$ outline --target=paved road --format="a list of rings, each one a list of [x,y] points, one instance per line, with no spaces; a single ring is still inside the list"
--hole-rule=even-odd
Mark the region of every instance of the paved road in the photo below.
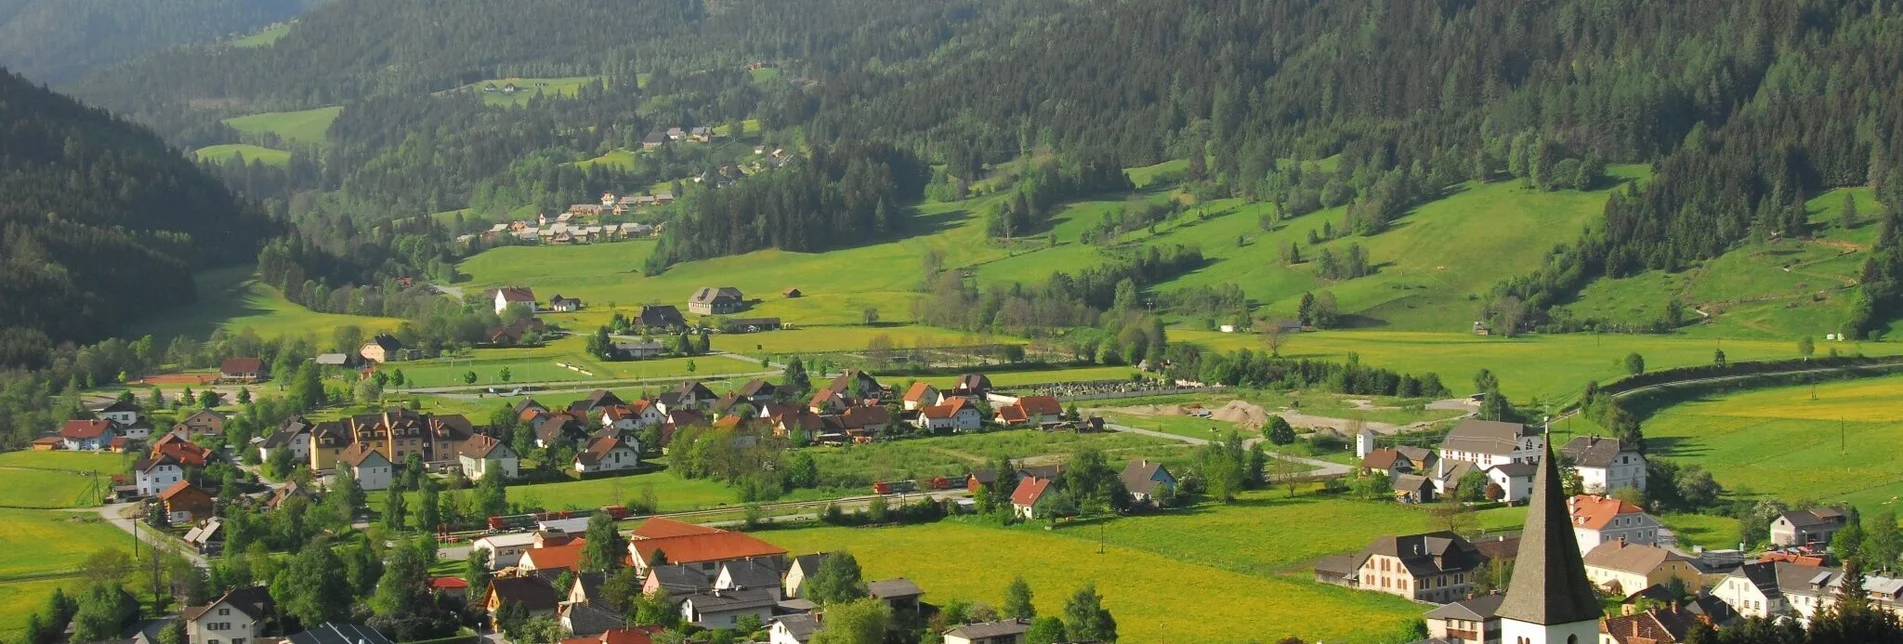
[[[135,520],[122,517],[121,512],[136,504],[128,503],[106,505],[95,508],[71,510],[76,512],[95,511],[105,520],[123,531],[136,535],[139,540],[156,547],[176,552],[186,557],[199,567],[209,567],[206,558],[183,546],[182,542],[173,538],[168,534],[149,527],[135,526]]]
[[[1747,380],[1751,378],[1796,375],[1836,373],[1854,371],[1865,371],[1888,370],[1903,368],[1903,362],[1879,362],[1881,363],[1799,369],[1687,379],[1665,382],[1642,386],[1612,394],[1616,398],[1624,398],[1638,393],[1688,385],[1706,384]],[[1556,421],[1580,414],[1582,410],[1575,409],[1552,419]]]
[[[1274,457],[1308,465],[1315,468],[1310,474],[1312,478],[1330,478],[1347,476],[1352,473],[1352,469],[1346,465],[1310,458],[1269,452]],[[1207,445],[1210,440],[1173,434],[1112,423],[1106,423],[1105,427],[1110,430],[1178,441],[1193,445]],[[1245,439],[1245,446],[1263,442],[1261,437]]]

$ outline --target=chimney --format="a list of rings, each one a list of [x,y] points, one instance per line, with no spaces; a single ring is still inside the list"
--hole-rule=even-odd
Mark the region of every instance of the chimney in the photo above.
[[[1637,606],[1633,604],[1623,604],[1621,607],[1621,616],[1629,616],[1634,615],[1637,611]]]

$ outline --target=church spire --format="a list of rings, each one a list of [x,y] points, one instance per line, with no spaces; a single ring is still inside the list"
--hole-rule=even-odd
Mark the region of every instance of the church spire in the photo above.
[[[1524,531],[1507,594],[1496,614],[1503,619],[1534,625],[1557,625],[1599,621],[1603,612],[1585,572],[1582,556],[1570,523],[1570,516],[1550,443],[1546,439],[1534,484]]]

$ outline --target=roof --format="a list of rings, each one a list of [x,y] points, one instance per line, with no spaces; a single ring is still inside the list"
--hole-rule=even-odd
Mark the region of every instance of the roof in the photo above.
[[[181,481],[159,493],[158,497],[163,501],[169,501],[186,493],[194,491],[198,494],[206,498],[211,496],[207,493],[193,484],[189,481]]]
[[[1487,469],[1497,471],[1506,476],[1514,478],[1530,478],[1537,474],[1537,466],[1529,463],[1514,462],[1499,464]]]
[[[682,598],[683,603],[692,602],[696,613],[713,613],[730,612],[776,606],[778,602],[777,589],[752,589],[748,590],[714,591],[692,594]]]
[[[648,569],[648,578],[662,589],[672,593],[691,594],[711,589],[715,580],[697,565],[656,565]]]
[[[188,607],[180,611],[180,617],[186,621],[194,621],[213,608],[222,605],[228,606],[245,614],[255,620],[265,619],[273,613],[274,601],[264,586],[249,586],[231,590],[202,606]]]
[[[1610,541],[1601,544],[1584,555],[1583,560],[1586,566],[1648,575],[1661,566],[1671,561],[1684,561],[1683,557],[1662,548],[1640,544],[1629,544],[1618,541]]]
[[[631,538],[636,540],[645,539],[659,539],[682,536],[711,534],[723,532],[719,529],[662,517],[655,517],[649,519],[632,531]]]
[[[1844,516],[1843,512],[1834,508],[1817,508],[1785,512],[1779,515],[1795,527],[1802,528],[1821,527],[1844,524]]]
[[[111,422],[103,420],[67,420],[58,433],[63,438],[75,440],[84,440],[100,438],[111,428]]]
[[[786,555],[786,550],[747,534],[735,532],[715,532],[706,534],[692,534],[657,538],[639,539],[630,542],[630,546],[644,561],[653,562],[656,550],[664,552],[667,563],[686,563],[711,562],[769,556],[776,557]]]
[[[1560,454],[1571,459],[1577,467],[1604,468],[1610,467],[1621,453],[1630,452],[1636,453],[1636,449],[1630,449],[1619,439],[1590,436],[1580,436],[1572,439],[1561,448]]]
[[[686,322],[678,308],[672,305],[650,305],[641,307],[637,318],[642,326],[657,327],[685,326]]]
[[[392,644],[391,640],[372,628],[356,624],[346,623],[327,622],[306,631],[286,638],[293,644]]]
[[[740,290],[734,287],[702,287],[696,291],[690,300],[691,303],[710,304],[724,300],[741,300],[743,296]]]
[[[1743,577],[1760,591],[1766,598],[1774,599],[1782,596],[1779,581],[1779,563],[1773,562],[1764,562],[1760,563],[1747,563],[1730,573],[1730,577]]]
[[[1495,618],[1495,614],[1504,599],[1503,595],[1489,594],[1443,605],[1425,614],[1426,619],[1450,619],[1472,621],[1487,621]]]
[[[776,588],[780,586],[782,572],[778,566],[754,560],[745,560],[741,561],[727,562],[722,565],[732,585],[739,588]]]
[[[101,413],[124,412],[140,412],[141,408],[132,400],[117,397],[114,401],[98,410]]]
[[[1121,480],[1128,491],[1138,494],[1150,494],[1163,482],[1157,476],[1169,476],[1162,463],[1145,459],[1139,459],[1128,462],[1121,474]]]
[[[1586,575],[1578,542],[1571,530],[1556,461],[1549,445],[1543,449],[1540,468],[1535,478],[1520,548],[1506,598],[1497,614],[1503,618],[1536,625],[1566,624],[1598,620],[1603,614],[1592,584]]]
[[[446,590],[463,590],[467,589],[469,585],[467,581],[459,577],[449,576],[436,576],[430,578],[428,584],[432,589],[441,591]]]
[[[868,582],[867,587],[868,596],[884,599],[890,599],[922,596],[925,592],[911,581],[902,577],[893,579]]]
[[[1064,412],[1061,405],[1055,397],[1040,395],[1036,396],[1026,396],[1019,398],[1016,404],[1029,414],[1044,415],[1060,415]]]
[[[819,624],[810,613],[802,613],[782,616],[774,619],[774,623],[781,627],[797,641],[805,642],[818,630]]]
[[[525,577],[499,577],[492,580],[490,585],[491,591],[503,601],[520,604],[531,611],[552,611],[560,601],[558,594],[545,579],[537,576]]]
[[[750,398],[764,395],[769,396],[773,395],[777,391],[777,386],[770,382],[763,379],[752,379],[736,391],[738,395]]]
[[[954,388],[966,391],[980,391],[992,389],[992,383],[985,374],[974,373],[972,374],[964,374],[958,377]]]
[[[1030,625],[1022,620],[1009,620],[966,624],[949,629],[942,634],[946,636],[951,636],[955,635],[973,641],[989,638],[1011,637],[1028,633]]]
[[[1569,500],[1570,521],[1573,526],[1596,530],[1600,530],[1611,524],[1614,519],[1622,515],[1643,514],[1644,510],[1634,505],[1611,497],[1587,495],[1576,495]]]
[[[231,358],[220,361],[220,373],[238,374],[257,373],[263,372],[264,364],[260,358],[250,357],[252,358]]]
[[[1362,459],[1361,466],[1366,469],[1383,470],[1392,468],[1397,460],[1401,459],[1401,454],[1393,448],[1382,448],[1371,451]]]
[[[924,381],[915,381],[908,389],[901,399],[907,402],[923,402],[927,397],[937,391],[935,387],[928,382]]]
[[[523,553],[519,566],[532,570],[568,569],[579,572],[584,547],[587,539],[574,538],[563,545],[530,549]]]
[[[372,457],[388,462],[387,456],[386,458],[368,442],[353,443],[341,453],[338,458],[353,467],[359,467],[370,461]]]
[[[188,531],[184,538],[186,542],[197,545],[205,545],[216,539],[221,539],[218,534],[221,530],[223,523],[220,518],[207,519],[203,524],[194,527]]]
[[[625,621],[622,616],[612,611],[589,602],[563,603],[561,610],[566,616],[565,625],[570,627],[572,634],[579,636],[596,635],[624,625]]]
[[[596,440],[584,451],[576,456],[577,461],[585,465],[592,465],[599,464],[603,458],[618,448],[628,449],[616,436],[605,436]]]
[[[512,454],[512,452],[506,452],[507,448],[505,444],[498,439],[486,435],[476,434],[465,440],[460,447],[460,454],[475,459],[487,459],[499,449],[505,450],[505,454],[497,455],[497,458],[502,458]]]
[[[1470,419],[1463,420],[1446,436],[1441,449],[1486,454],[1507,454],[1518,448],[1518,439],[1533,435],[1533,431],[1522,424]]]
[[[1376,539],[1355,556],[1354,568],[1358,570],[1372,557],[1378,555],[1397,558],[1406,570],[1416,577],[1476,569],[1485,563],[1485,559],[1471,543],[1452,532],[1441,531],[1429,533],[1385,536]]]
[[[134,471],[143,473],[148,472],[157,467],[164,466],[170,466],[177,467],[181,465],[175,458],[168,454],[161,453],[155,457],[137,459],[134,463],[133,467]]]
[[[1028,420],[1028,415],[1020,405],[1014,404],[997,407],[997,416],[1007,423],[1019,423]]]
[[[1017,485],[1012,495],[1011,501],[1014,505],[1029,506],[1034,506],[1047,490],[1053,481],[1049,479],[1034,477],[1028,477]]]
[[[395,336],[387,334],[379,334],[370,340],[366,345],[375,345],[386,351],[396,351],[402,349],[402,343]]]
[[[919,412],[927,418],[945,419],[954,418],[959,412],[969,409],[976,412],[976,408],[971,405],[968,400],[962,397],[950,397],[944,403],[927,407]]]
[[[532,289],[527,287],[500,287],[502,288],[493,289],[488,292],[489,296],[494,297],[499,296],[504,302],[524,302],[533,303],[535,299]]]

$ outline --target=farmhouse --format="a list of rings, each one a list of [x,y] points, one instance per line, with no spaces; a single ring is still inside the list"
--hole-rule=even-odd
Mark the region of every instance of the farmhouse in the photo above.
[[[639,327],[652,331],[677,330],[685,329],[688,325],[679,309],[671,305],[643,305],[634,320]]]
[[[549,309],[556,312],[572,312],[580,310],[582,306],[581,300],[576,298],[566,298],[558,294],[550,298],[549,305]]]
[[[93,451],[104,450],[116,435],[111,422],[104,420],[68,420],[62,426],[58,434],[66,450],[76,450]]]
[[[1049,479],[1030,476],[1021,480],[1012,495],[1011,500],[1014,512],[1020,518],[1029,520],[1037,518],[1036,506],[1050,487],[1053,481]]]
[[[1686,558],[1663,548],[1614,541],[1600,544],[1583,556],[1588,579],[1614,596],[1625,597],[1654,585],[1663,584],[1674,578],[1681,580],[1694,593],[1703,587],[1702,575]]]
[[[174,425],[173,431],[201,435],[219,435],[223,433],[223,428],[226,418],[222,413],[207,409],[201,409]]]
[[[275,612],[275,604],[267,589],[260,585],[230,590],[203,606],[188,607],[180,611],[179,619],[185,623],[187,636],[192,643],[207,643],[217,641],[233,642],[256,641],[265,633],[267,621]]]
[[[133,467],[136,479],[137,494],[142,497],[151,496],[168,489],[184,480],[185,471],[182,465],[174,458],[163,455],[136,460]]]
[[[1173,492],[1176,484],[1176,479],[1162,463],[1141,459],[1128,462],[1121,475],[1121,479],[1133,500],[1139,503],[1150,503],[1154,501],[1157,494]]]
[[[400,360],[402,357],[403,345],[395,336],[387,334],[379,334],[363,345],[359,351],[359,355],[365,360],[371,363],[380,364]]]
[[[1444,531],[1424,534],[1380,537],[1360,552],[1353,567],[1356,587],[1400,596],[1411,600],[1444,603],[1464,598],[1472,590],[1473,574],[1488,561],[1473,544],[1453,533]]]
[[[939,404],[942,400],[939,390],[928,382],[924,381],[915,381],[907,390],[902,399],[903,410],[912,411]]]
[[[472,480],[480,480],[491,475],[503,476],[504,480],[515,478],[519,471],[519,457],[510,446],[495,438],[486,435],[475,434],[461,444],[458,459],[461,470],[466,477]]]
[[[652,150],[663,146],[668,142],[668,138],[663,134],[659,132],[653,132],[642,139],[643,149]]]
[[[229,358],[220,362],[220,379],[225,381],[244,382],[259,382],[270,379],[268,369],[260,358]]]
[[[595,439],[586,450],[577,455],[573,464],[576,471],[583,473],[596,473],[631,470],[639,467],[639,455],[638,443],[632,439],[623,439],[612,436],[606,436]]]
[[[704,315],[724,315],[739,312],[745,308],[745,300],[740,290],[734,287],[702,287],[693,294],[688,303],[689,312]]]
[[[174,524],[187,524],[213,516],[214,510],[213,496],[188,481],[181,481],[161,492],[158,496],[166,511],[168,521]]]
[[[1618,542],[1637,545],[1655,545],[1660,524],[1637,506],[1609,497],[1585,495],[1577,495],[1567,501],[1573,531],[1581,551],[1588,552],[1604,543]]]
[[[1385,472],[1392,478],[1405,474],[1413,474],[1423,472],[1435,472],[1440,458],[1433,452],[1422,447],[1405,447],[1375,449],[1364,456],[1360,465],[1364,473]]]
[[[376,491],[388,488],[394,476],[393,466],[390,460],[368,443],[358,443],[345,449],[338,457],[340,463],[349,467],[353,478],[361,489],[367,491]]]
[[[998,407],[995,420],[998,424],[1008,426],[1039,426],[1061,422],[1063,418],[1063,408],[1054,396],[1023,396],[1013,403]]]
[[[678,565],[699,565],[703,571],[714,571],[721,563],[759,558],[781,558],[787,553],[784,549],[744,533],[723,531],[695,526],[699,530],[680,534],[672,532],[656,532],[667,536],[632,538],[629,544],[629,550],[637,571],[645,573],[655,562],[656,552],[662,553],[667,563]],[[675,530],[671,525],[663,525],[663,530]],[[635,536],[640,537],[641,530],[637,529]]]
[[[536,299],[532,289],[525,287],[503,287],[486,291],[486,297],[492,301],[496,314],[502,314],[511,306],[521,306],[530,312],[534,312]]]
[[[943,403],[924,408],[918,412],[916,424],[919,429],[933,432],[948,431],[958,432],[978,430],[982,427],[983,417],[977,408],[964,398],[949,398]]]
[[[616,342],[611,345],[612,358],[624,360],[639,360],[656,358],[665,355],[667,347],[658,341],[649,340],[647,341],[623,342]]]
[[[1645,458],[1631,443],[1595,436],[1575,437],[1561,448],[1561,454],[1573,461],[1575,470],[1581,478],[1582,489],[1588,493],[1607,494],[1622,487],[1645,491],[1647,465]]]
[[[1785,512],[1772,522],[1769,530],[1771,542],[1779,547],[1808,546],[1827,546],[1837,532],[1847,525],[1845,512],[1836,508],[1825,507]]]
[[[1485,468],[1512,462],[1535,463],[1544,445],[1544,439],[1537,431],[1522,424],[1468,419],[1462,421],[1444,438],[1439,454],[1439,458],[1471,462]]]

